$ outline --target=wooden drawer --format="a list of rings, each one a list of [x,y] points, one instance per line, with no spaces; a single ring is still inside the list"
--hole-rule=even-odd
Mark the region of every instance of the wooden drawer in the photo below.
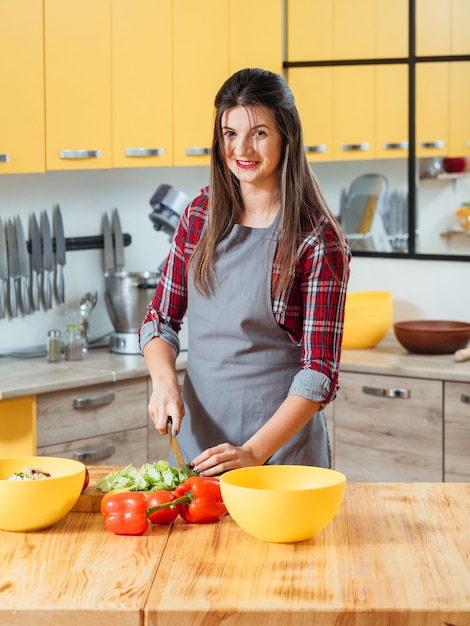
[[[87,465],[109,465],[124,466],[129,464],[140,465],[147,462],[147,429],[143,427],[110,434],[104,436],[88,438],[38,448],[37,454],[48,456],[57,456],[81,460]]]
[[[445,444],[444,463],[444,481],[470,482],[470,383],[464,383],[446,382],[444,396],[444,440]]]
[[[443,385],[441,381],[352,373],[340,373],[340,390],[334,406],[334,468],[344,472],[350,481],[443,481]]]

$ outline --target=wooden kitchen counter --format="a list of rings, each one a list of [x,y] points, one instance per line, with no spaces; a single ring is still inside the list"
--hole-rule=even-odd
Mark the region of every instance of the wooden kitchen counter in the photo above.
[[[72,512],[48,530],[32,533],[0,533],[0,625],[5,626],[60,626],[273,626],[470,626],[470,483],[348,483],[342,508],[330,525],[312,539],[295,544],[271,544],[254,539],[242,531],[228,516],[213,524],[190,525],[178,520],[173,527],[151,526],[144,537],[118,537],[105,530],[101,513]]]

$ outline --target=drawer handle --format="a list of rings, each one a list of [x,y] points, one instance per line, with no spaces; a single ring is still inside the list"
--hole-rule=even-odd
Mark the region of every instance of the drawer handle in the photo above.
[[[371,395],[381,397],[392,398],[409,399],[411,396],[411,391],[407,389],[380,388],[376,388],[367,386],[363,386],[362,389],[363,393],[367,395]]]
[[[73,454],[73,459],[83,462],[88,462],[106,459],[113,455],[115,451],[115,447],[113,445],[109,445],[94,449],[77,450]]]
[[[460,400],[461,398],[461,402],[466,404],[470,404],[470,395],[466,394],[462,394]]]
[[[306,153],[324,153],[328,150],[326,144],[318,144],[320,145],[305,146],[304,150],[305,150]]]
[[[140,157],[159,156],[163,156],[164,152],[164,148],[156,148],[152,149],[148,148],[125,148],[125,156],[130,157]]]
[[[361,142],[363,143],[355,144],[343,144],[342,146],[342,150],[345,151],[368,151],[369,149],[369,143],[367,142]]]
[[[438,140],[429,142],[425,141],[420,143],[420,147],[424,149],[436,149],[436,148],[440,149],[444,148],[445,143],[444,140]]]
[[[403,142],[393,143],[384,143],[383,147],[384,147],[385,150],[403,150],[408,149],[409,145],[408,141],[401,141]]]
[[[9,162],[10,158],[9,154],[7,153],[3,154],[0,154],[0,162]]]
[[[99,396],[83,397],[78,397],[74,399],[73,404],[73,408],[77,410],[106,405],[111,404],[115,400],[115,396],[114,392],[110,392]]]
[[[211,149],[209,148],[195,147],[190,147],[185,150],[186,155],[191,156],[209,155],[211,153]]]
[[[60,159],[80,159],[93,158],[97,158],[101,157],[101,150],[61,150],[60,153]]]

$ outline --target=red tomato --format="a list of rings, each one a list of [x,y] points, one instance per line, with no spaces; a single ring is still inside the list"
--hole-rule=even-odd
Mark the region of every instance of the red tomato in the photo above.
[[[153,524],[165,525],[169,524],[175,520],[179,513],[179,505],[173,506],[168,506],[149,514],[148,518]],[[165,490],[159,490],[154,492],[150,492],[147,498],[148,505],[148,509],[162,505],[171,502],[176,499],[174,494],[172,492]]]
[[[82,489],[82,493],[85,491],[89,484],[89,478],[90,480],[89,471],[87,467],[85,467],[85,474],[84,483]]]

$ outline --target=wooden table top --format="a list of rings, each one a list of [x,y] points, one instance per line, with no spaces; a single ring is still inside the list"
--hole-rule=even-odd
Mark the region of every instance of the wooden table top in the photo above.
[[[48,530],[32,533],[0,533],[0,625],[5,626],[29,625],[134,626],[294,626],[470,626],[470,483],[348,483],[343,504],[333,522],[313,538],[294,544],[269,544],[250,537],[227,516],[214,524],[189,525],[179,519],[172,527],[151,526],[144,537],[118,537],[105,530],[100,513],[73,512]]]

